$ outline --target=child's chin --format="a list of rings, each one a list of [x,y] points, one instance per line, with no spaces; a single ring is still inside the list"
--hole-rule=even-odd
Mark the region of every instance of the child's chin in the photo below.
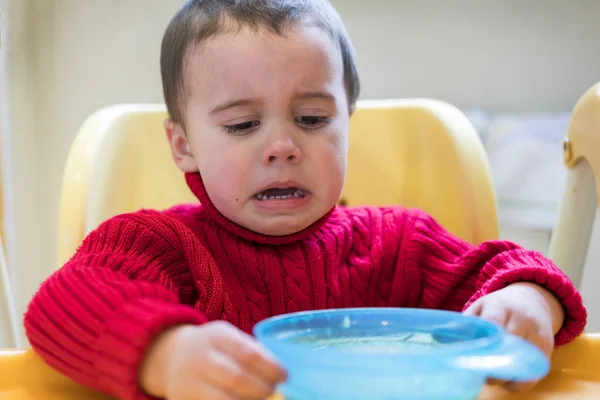
[[[288,215],[286,216],[276,217],[264,219],[258,223],[254,227],[250,229],[258,233],[269,236],[285,236],[294,234],[302,231],[312,225],[315,221],[305,216],[292,216]]]

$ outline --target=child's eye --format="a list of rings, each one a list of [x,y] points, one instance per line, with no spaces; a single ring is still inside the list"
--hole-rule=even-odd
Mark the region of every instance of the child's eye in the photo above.
[[[304,116],[300,117],[297,117],[296,120],[297,123],[308,129],[317,129],[326,125],[330,120],[326,117],[316,116]]]
[[[241,123],[230,125],[225,125],[224,127],[227,131],[228,134],[237,135],[244,135],[250,133],[251,130],[260,124],[260,121],[249,121]]]

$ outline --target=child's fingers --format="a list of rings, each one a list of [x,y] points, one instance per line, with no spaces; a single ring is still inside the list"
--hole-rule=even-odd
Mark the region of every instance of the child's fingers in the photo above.
[[[483,301],[479,300],[469,306],[463,313],[464,315],[473,316],[479,316],[482,310],[483,306]]]
[[[550,330],[545,330],[538,325],[532,318],[523,317],[522,315],[514,314],[509,318],[506,329],[510,333],[522,338],[533,344],[550,358],[554,348],[554,336]]]
[[[271,354],[252,337],[234,327],[230,327],[222,332],[219,340],[216,345],[220,350],[229,355],[243,366],[255,372],[265,379],[273,383],[279,383],[284,381],[287,377],[287,373]]]
[[[488,302],[487,304],[483,305],[482,309],[479,316],[480,318],[497,324],[503,327],[506,327],[510,316],[508,311],[505,307]]]
[[[237,398],[252,399],[264,399],[273,393],[275,388],[271,383],[263,379],[239,364],[228,355],[221,352],[212,350],[207,355],[207,368],[205,372],[206,380],[223,389]]]
[[[520,337],[524,339],[528,339],[528,335],[530,330],[531,330],[532,326],[521,318],[516,313],[510,316],[506,325],[506,331],[512,334]]]
[[[546,347],[542,342],[539,336],[535,334],[537,331],[534,323],[528,319],[517,314],[513,314],[508,317],[508,321],[506,323],[506,331],[512,334],[520,337],[530,342],[539,348],[547,354],[548,354]],[[487,384],[494,384],[502,386],[511,392],[523,392],[532,389],[538,382],[509,382],[490,379]]]
[[[253,340],[248,338],[238,349],[231,348],[232,356],[236,357],[241,364],[273,383],[279,383],[285,381],[287,377],[287,373],[279,363],[274,358],[271,354],[258,343]]]

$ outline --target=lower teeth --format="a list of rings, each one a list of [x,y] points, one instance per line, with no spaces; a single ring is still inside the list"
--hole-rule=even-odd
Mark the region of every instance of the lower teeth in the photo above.
[[[305,195],[303,191],[297,190],[294,194],[281,196],[267,196],[263,194],[259,194],[256,196],[258,200],[264,201],[265,200],[279,200],[295,198],[303,198]]]

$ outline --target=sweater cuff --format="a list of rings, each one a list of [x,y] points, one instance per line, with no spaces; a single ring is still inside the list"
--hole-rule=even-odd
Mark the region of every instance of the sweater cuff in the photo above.
[[[138,299],[124,305],[107,321],[103,332],[96,342],[95,350],[98,356],[98,360],[95,364],[100,387],[106,392],[123,400],[154,400],[155,398],[146,394],[139,385],[138,380],[139,370],[146,352],[156,335],[171,327],[179,325],[199,325],[206,322],[206,318],[198,311],[191,307],[179,304],[173,304],[154,299]]]
[[[564,309],[565,317],[563,325],[555,337],[555,346],[567,344],[578,336],[584,331],[587,319],[587,313],[580,294],[567,276],[549,260],[539,253],[522,250],[513,250],[498,255],[488,263],[483,270],[477,286],[480,288],[468,302],[465,309],[480,298],[514,283],[524,282],[533,283],[543,287],[554,295],[559,301]]]

